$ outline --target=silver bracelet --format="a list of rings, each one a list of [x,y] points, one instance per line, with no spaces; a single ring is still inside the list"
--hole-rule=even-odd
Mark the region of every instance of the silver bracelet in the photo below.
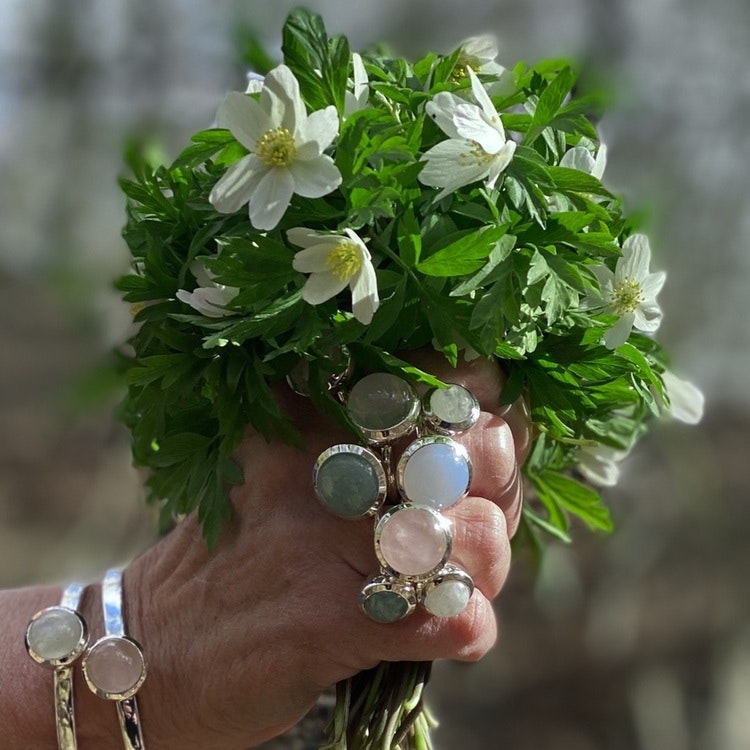
[[[78,609],[84,588],[81,584],[72,583],[64,591],[60,605],[46,608],[36,613],[28,624],[25,635],[25,646],[30,657],[40,665],[53,669],[54,703],[58,750],[77,750],[75,723],[72,673],[74,663],[83,652],[88,642],[87,626]]]
[[[122,572],[119,568],[106,571],[102,584],[102,599],[105,633],[87,651],[82,662],[83,675],[88,687],[98,696],[115,702],[121,733],[126,750],[145,750],[135,694],[146,679],[146,665],[142,647],[132,638],[126,635],[122,611]]]

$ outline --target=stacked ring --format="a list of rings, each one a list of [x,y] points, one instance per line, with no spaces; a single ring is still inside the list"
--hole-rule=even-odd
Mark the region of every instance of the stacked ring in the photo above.
[[[479,416],[479,403],[469,390],[456,384],[428,391],[421,401],[408,381],[388,373],[375,373],[360,379],[343,399],[351,419],[364,435],[368,447],[348,444],[335,445],[320,454],[313,469],[313,484],[317,497],[330,512],[345,518],[375,517],[374,546],[381,569],[363,588],[358,599],[362,609],[374,622],[392,623],[412,613],[419,603],[435,616],[450,617],[464,610],[474,590],[470,575],[449,561],[452,544],[451,523],[441,512],[457,503],[468,493],[472,474],[471,460],[465,448],[450,437],[473,427]],[[413,434],[413,438],[394,468],[391,453],[392,443]]]

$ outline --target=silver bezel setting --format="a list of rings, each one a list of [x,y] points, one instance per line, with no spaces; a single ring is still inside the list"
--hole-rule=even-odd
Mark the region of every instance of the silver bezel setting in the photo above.
[[[428,581],[424,582],[420,587],[419,594],[419,603],[431,614],[438,616],[427,607],[426,602],[427,597],[433,590],[446,581],[457,581],[466,586],[469,591],[469,600],[473,594],[475,586],[473,580],[469,574],[457,565],[452,564],[448,564]],[[461,613],[456,612],[453,616]]]
[[[442,435],[428,435],[413,441],[404,451],[397,465],[396,476],[398,490],[402,497],[412,500],[405,491],[404,483],[406,468],[411,457],[421,449],[429,445],[436,444],[447,445],[451,447],[456,455],[460,456],[465,461],[468,475],[466,487],[462,494],[450,503],[440,505],[439,509],[451,507],[468,495],[473,475],[473,468],[469,453],[465,447],[450,437]]]
[[[380,563],[387,573],[412,582],[420,582],[428,580],[444,567],[450,556],[452,549],[451,521],[438,511],[428,506],[414,503],[407,502],[393,507],[380,517],[375,527],[374,538],[375,553]],[[404,573],[391,566],[381,549],[381,539],[384,528],[393,517],[402,511],[417,509],[431,514],[437,522],[437,528],[442,532],[445,543],[445,550],[440,562],[431,569],[418,574]]]
[[[451,422],[444,419],[434,412],[431,401],[434,394],[445,389],[437,388],[432,388],[425,393],[422,400],[422,409],[424,421],[429,428],[438,433],[445,435],[453,435],[458,434],[467,430],[474,426],[478,420],[480,413],[480,406],[475,396],[470,390],[459,384],[449,382],[448,387],[462,389],[473,400],[473,405],[470,413],[465,420],[458,422]]]
[[[383,574],[375,577],[364,586],[359,596],[359,605],[364,614],[371,618],[365,607],[366,599],[384,592],[397,594],[406,602],[407,608],[405,612],[399,619],[403,619],[414,612],[417,602],[417,590],[410,579]]]
[[[77,611],[61,605],[55,605],[41,610],[32,617],[26,629],[24,639],[25,646],[29,655],[37,664],[50,668],[68,667],[84,652],[88,643],[88,630],[85,622]],[[64,612],[77,620],[81,629],[81,634],[75,646],[68,654],[56,659],[48,659],[35,652],[29,641],[29,635],[34,623],[52,612]]]
[[[130,698],[135,695],[146,679],[147,673],[147,669],[143,649],[139,643],[134,639],[125,635],[105,635],[96,641],[88,650],[82,661],[82,670],[85,681],[91,691],[101,698],[116,701],[121,701]],[[93,682],[89,673],[88,664],[88,660],[91,654],[95,652],[98,647],[107,642],[113,641],[123,641],[127,642],[135,647],[140,656],[141,662],[141,673],[139,678],[133,686],[126,691],[122,692],[111,692],[102,690]]]
[[[341,518],[355,520],[376,515],[381,507],[387,494],[388,486],[387,476],[384,467],[375,453],[366,447],[355,444],[338,444],[328,448],[319,455],[313,467],[313,486],[316,496],[321,504],[331,513]],[[317,481],[319,472],[326,462],[331,456],[346,453],[364,458],[375,471],[378,485],[378,496],[366,512],[356,515],[347,515],[338,513],[328,505],[319,490]]]
[[[417,427],[421,410],[420,400],[411,383],[397,376],[391,376],[403,382],[411,395],[411,403],[408,413],[398,422],[386,428],[376,429],[366,427],[359,423],[350,410],[349,415],[353,422],[362,432],[368,443],[374,446],[380,446],[397,440],[407,435]],[[352,390],[353,391],[367,376],[356,383]],[[351,394],[351,390],[346,397],[347,407]],[[372,373],[376,374],[391,374],[389,373]]]

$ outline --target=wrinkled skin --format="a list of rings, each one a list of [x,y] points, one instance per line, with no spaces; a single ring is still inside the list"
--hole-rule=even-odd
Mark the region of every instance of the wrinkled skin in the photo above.
[[[509,540],[517,527],[521,506],[521,486],[518,467],[528,452],[530,437],[528,417],[522,403],[506,410],[497,405],[504,378],[496,365],[480,359],[454,370],[435,353],[419,353],[410,360],[448,381],[462,383],[475,393],[482,409],[479,424],[459,438],[471,454],[474,470],[469,497],[445,513],[454,521],[453,559],[471,574],[477,587],[464,614],[444,620],[420,610],[396,624],[372,623],[358,608],[357,596],[366,578],[379,570],[373,548],[373,520],[345,520],[331,516],[314,498],[310,473],[316,457],[330,445],[352,439],[343,430],[320,417],[307,400],[280,387],[279,396],[301,430],[306,446],[304,451],[248,433],[236,454],[245,474],[245,482],[230,492],[235,514],[213,552],[207,551],[196,518],[190,517],[128,567],[124,576],[128,631],[144,645],[151,670],[138,698],[148,750],[241,750],[275,736],[294,724],[309,710],[325,687],[385,660],[480,659],[496,639],[496,621],[490,602],[504,585],[510,562]],[[113,714],[80,685],[79,748],[118,748]],[[89,595],[86,609],[97,633],[98,601]]]

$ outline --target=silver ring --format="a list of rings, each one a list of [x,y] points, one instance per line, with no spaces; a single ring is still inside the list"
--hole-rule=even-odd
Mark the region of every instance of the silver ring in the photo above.
[[[445,388],[433,388],[427,391],[423,397],[422,402],[423,417],[425,421],[433,431],[441,434],[452,435],[468,430],[477,422],[480,414],[480,406],[474,394],[468,389],[458,384],[451,383]]]
[[[467,495],[472,480],[472,465],[468,452],[464,446],[447,436],[433,435],[419,438],[411,443],[402,454],[397,466],[397,483],[400,494],[409,501],[418,504],[427,505],[437,510],[442,510],[453,505]]]
[[[404,503],[390,509],[377,522],[374,533],[375,552],[378,559],[387,572],[418,582],[427,580],[444,566],[450,556],[452,546],[451,521],[431,507],[409,503]]]
[[[313,467],[313,485],[316,496],[327,510],[340,517],[356,519],[374,515],[378,512],[387,494],[388,482],[385,469],[375,453],[367,448],[356,444],[339,444],[330,447],[320,454]]]
[[[118,569],[107,570],[102,583],[102,601],[105,630],[105,635],[97,640],[86,652],[82,664],[84,678],[89,688],[99,697],[115,701],[125,750],[143,750],[144,746],[135,694],[145,680],[147,671],[142,648],[138,642],[126,635],[122,613],[122,572]]]
[[[417,594],[415,586],[411,581],[386,574],[380,574],[364,585],[359,597],[359,604],[364,613],[373,621],[384,624],[393,623],[409,615],[414,611],[417,601]]]
[[[420,587],[420,604],[430,613],[439,617],[449,617],[457,615],[464,611],[474,591],[474,582],[470,575],[457,565],[449,564]]]

